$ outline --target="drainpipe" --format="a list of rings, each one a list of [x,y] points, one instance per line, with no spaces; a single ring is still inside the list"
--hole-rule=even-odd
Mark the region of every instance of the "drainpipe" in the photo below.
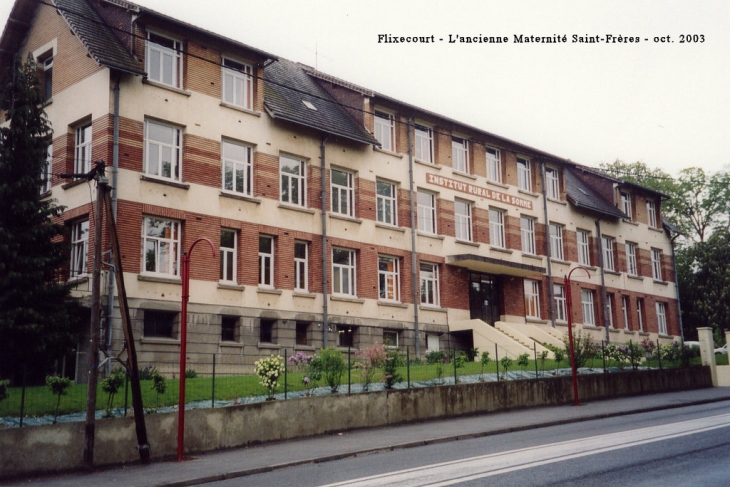
[[[675,248],[675,239],[679,236],[678,234],[670,239],[671,244],[672,256],[672,260],[674,272],[675,282],[675,286],[677,298],[678,317],[679,319],[680,331],[681,343],[684,344],[684,336],[683,323],[681,309],[680,295],[678,281],[678,277],[676,261]]]
[[[323,136],[320,147],[321,155],[320,154],[321,166],[321,215],[322,237],[322,274],[323,296],[323,347],[328,347],[328,283],[327,260],[327,233],[326,220],[327,214],[326,209],[327,201],[326,180],[325,157],[325,146],[328,136]]]
[[[606,306],[607,300],[605,282],[605,273],[603,255],[603,245],[601,233],[600,218],[596,220],[596,221],[599,255],[599,261],[601,281],[601,298],[603,313],[603,321],[605,328],[606,342],[610,343],[609,323],[607,315],[607,308]]]
[[[408,121],[408,148],[409,164],[410,204],[411,244],[412,248],[411,253],[412,281],[413,294],[414,316],[415,352],[417,358],[420,358],[419,307],[420,302],[419,295],[419,287],[417,263],[416,230],[415,193],[412,138],[413,120],[412,115]]]
[[[545,165],[542,161],[540,176],[541,174],[542,193],[543,199],[545,226],[545,231],[547,254],[547,270],[548,276],[549,298],[550,301],[549,306],[551,323],[553,328],[555,328],[554,301],[554,295],[552,271],[551,260],[551,244],[549,230],[549,225],[547,203],[547,195],[545,183]]]
[[[119,76],[118,74],[113,91],[113,142],[111,192],[112,212],[113,217],[116,222],[117,210],[117,196],[118,174],[119,152],[119,116],[120,94]],[[112,346],[112,320],[114,305],[115,274],[117,269],[111,264],[109,268],[107,294],[106,333],[105,350],[109,353]],[[106,361],[106,366],[107,376],[111,370],[111,361]],[[110,262],[114,261],[112,253],[113,249],[110,243]]]

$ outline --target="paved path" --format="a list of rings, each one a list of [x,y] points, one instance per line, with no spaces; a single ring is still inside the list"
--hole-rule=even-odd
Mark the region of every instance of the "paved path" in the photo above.
[[[142,486],[167,486],[172,487],[198,485],[211,481],[244,476],[259,472],[307,463],[325,462],[360,454],[414,447],[432,443],[444,442],[567,423],[719,401],[730,401],[730,388],[724,387],[590,402],[577,407],[567,406],[536,408],[397,426],[356,431],[204,454],[181,463],[170,461],[159,461],[147,466],[137,465],[105,469],[92,473],[79,473],[19,480],[2,485],[38,485],[58,487],[71,487],[120,485],[125,487]]]

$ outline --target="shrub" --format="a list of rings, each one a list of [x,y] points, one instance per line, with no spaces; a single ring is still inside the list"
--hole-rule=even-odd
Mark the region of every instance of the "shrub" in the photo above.
[[[385,389],[391,389],[395,383],[402,379],[397,370],[397,368],[402,359],[397,348],[387,350],[383,366]]]
[[[0,381],[0,402],[4,400],[9,397],[9,393],[8,388],[9,381],[5,380],[6,381]]]
[[[347,368],[342,352],[333,347],[328,347],[323,349],[317,357],[317,368],[320,372],[325,382],[330,388],[332,393],[336,393],[341,383],[342,377]]]
[[[484,369],[485,367],[491,360],[489,356],[489,352],[483,352],[482,351],[480,360],[481,368],[480,379],[482,379],[482,377],[481,377],[484,373]]]
[[[267,387],[268,399],[273,399],[275,389],[279,386],[278,379],[284,372],[284,364],[281,356],[276,355],[261,359],[254,363],[255,369],[255,373],[261,378],[260,385]]]
[[[442,351],[431,351],[426,354],[426,361],[429,365],[442,363],[444,358],[445,358],[445,353]]]
[[[372,346],[356,352],[356,361],[354,368],[361,370],[361,375],[363,382],[363,390],[367,391],[371,383],[375,382],[379,373],[379,368],[384,365],[387,356],[385,346],[376,342]]]
[[[560,368],[560,364],[565,360],[565,351],[562,349],[555,349],[554,352],[554,359],[556,363],[556,368],[558,369]]]
[[[585,367],[586,363],[597,355],[598,351],[598,347],[591,339],[588,335],[583,336],[581,333],[573,334],[573,348],[575,364],[576,368]],[[569,338],[566,333],[563,338],[566,353],[569,353],[570,347]]]
[[[114,397],[124,383],[126,375],[125,371],[121,369],[115,369],[110,375],[101,381],[101,389],[108,394],[105,417],[111,417],[111,411]]]
[[[67,390],[71,385],[71,381],[69,378],[54,376],[46,376],[46,384],[52,393],[53,394],[58,396],[57,402],[55,410],[53,423],[56,424],[60,405],[61,396],[67,394]]]
[[[468,359],[468,357],[466,353],[462,351],[455,355],[454,361],[455,361],[456,368],[463,368]]]
[[[156,407],[159,407],[159,395],[166,394],[166,390],[167,390],[165,378],[154,368],[154,374],[152,377],[152,384],[151,389],[156,390]]]
[[[190,368],[185,371],[185,378],[188,379],[193,379],[198,377],[198,373],[194,369]]]
[[[504,370],[503,377],[506,377],[506,375],[510,367],[512,366],[513,362],[508,356],[504,356],[501,360],[500,358],[500,363],[502,366]]]
[[[147,366],[139,370],[139,380],[153,380],[154,377],[160,373],[157,368],[151,366]]]

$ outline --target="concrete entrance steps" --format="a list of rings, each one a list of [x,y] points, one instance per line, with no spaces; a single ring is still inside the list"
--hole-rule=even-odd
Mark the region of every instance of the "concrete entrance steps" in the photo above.
[[[532,357],[533,353],[532,345],[528,347],[494,327],[481,320],[475,319],[469,320],[450,322],[449,325],[450,331],[462,331],[471,330],[473,337],[473,346],[482,352],[486,351],[490,353],[490,358],[495,359],[495,345],[497,345],[500,358],[506,355],[515,360],[520,355],[527,353]],[[545,349],[541,346],[539,346],[538,353]]]
[[[563,334],[559,331],[554,329],[548,325],[538,325],[530,323],[497,322],[495,326],[504,333],[517,339],[528,346],[534,341],[538,341],[538,347],[542,344],[548,344],[559,348],[563,348],[564,344],[562,340]],[[527,341],[517,338],[518,337],[526,337]]]

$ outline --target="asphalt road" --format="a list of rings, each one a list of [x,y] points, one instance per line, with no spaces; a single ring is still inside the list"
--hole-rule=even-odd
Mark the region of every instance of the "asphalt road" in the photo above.
[[[626,486],[728,486],[730,482],[730,410],[728,402],[717,403],[575,423],[368,455],[319,464],[304,465],[204,485],[223,486],[365,486],[430,486],[453,485],[476,486]]]

